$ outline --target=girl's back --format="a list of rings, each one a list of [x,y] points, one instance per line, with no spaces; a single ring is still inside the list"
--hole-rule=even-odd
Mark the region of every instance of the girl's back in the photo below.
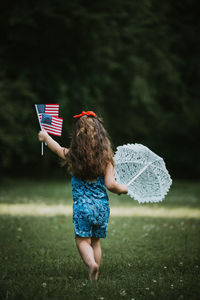
[[[70,147],[68,152],[66,156],[66,160],[70,171],[75,177],[80,178],[87,181],[92,181],[96,180],[99,176],[104,175],[106,167],[109,162],[113,165],[113,153],[108,135],[104,127],[103,128],[102,120],[93,113],[92,114],[86,115],[82,115],[74,116],[74,121],[72,133],[72,137]]]

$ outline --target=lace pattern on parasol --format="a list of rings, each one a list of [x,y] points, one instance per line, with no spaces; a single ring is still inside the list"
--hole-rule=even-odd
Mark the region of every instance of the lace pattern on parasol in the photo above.
[[[172,182],[171,178],[166,168],[164,160],[145,146],[140,144],[129,144],[118,147],[114,157],[115,163],[115,177],[117,182],[128,185],[128,195],[140,202],[157,202],[162,201],[169,190],[170,186]]]

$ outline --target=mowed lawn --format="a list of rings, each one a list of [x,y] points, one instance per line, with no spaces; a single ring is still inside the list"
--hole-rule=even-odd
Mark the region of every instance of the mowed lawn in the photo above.
[[[107,238],[101,241],[103,254],[98,282],[90,282],[88,278],[87,269],[80,258],[75,245],[71,211],[72,204],[71,185],[63,180],[56,181],[5,180],[0,184],[0,299],[102,299],[136,299],[174,299],[200,299],[200,182],[178,181],[173,183],[171,190],[163,202],[156,204],[139,204],[127,196],[119,196],[109,193],[110,199],[111,213]]]

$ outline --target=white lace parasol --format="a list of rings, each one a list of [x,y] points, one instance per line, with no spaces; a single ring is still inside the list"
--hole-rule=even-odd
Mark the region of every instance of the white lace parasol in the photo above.
[[[157,202],[162,201],[169,190],[172,183],[171,178],[166,168],[164,160],[153,152],[148,148],[140,144],[126,144],[128,145],[118,146],[114,157],[115,163],[115,177],[117,182],[119,183],[128,185],[128,195],[136,200],[141,203],[150,202]]]

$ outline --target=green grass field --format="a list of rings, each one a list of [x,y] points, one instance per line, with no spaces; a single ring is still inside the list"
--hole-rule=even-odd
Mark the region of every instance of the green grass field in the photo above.
[[[200,299],[200,277],[200,183],[187,181],[181,182],[175,182],[166,198],[162,203],[141,205],[127,196],[119,196],[109,193],[110,199],[111,213],[107,238],[101,241],[103,254],[98,282],[89,282],[87,275],[87,269],[81,260],[75,246],[71,211],[72,201],[70,184],[63,181],[53,181],[43,182],[26,180],[4,180],[0,186],[0,299],[75,299],[97,299],[101,300],[130,299],[167,299]]]

